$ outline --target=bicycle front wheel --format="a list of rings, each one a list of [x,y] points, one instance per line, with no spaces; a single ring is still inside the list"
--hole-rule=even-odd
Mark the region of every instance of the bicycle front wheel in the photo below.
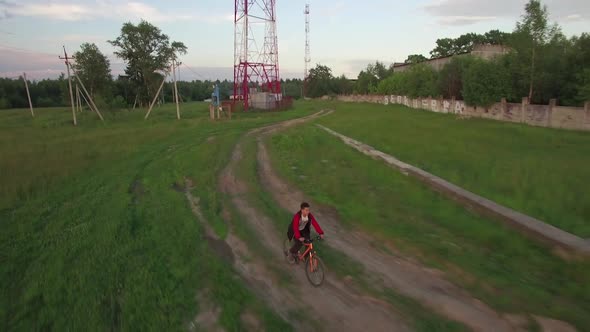
[[[318,287],[323,283],[325,275],[324,276],[325,271],[323,263],[317,255],[312,256],[307,258],[305,262],[305,267],[306,275],[309,281],[313,286]]]

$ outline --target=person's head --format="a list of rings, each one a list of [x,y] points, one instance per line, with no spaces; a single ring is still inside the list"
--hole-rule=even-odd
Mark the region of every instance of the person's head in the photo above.
[[[307,217],[309,215],[310,211],[310,207],[309,203],[305,202],[302,202],[300,206],[302,216]]]

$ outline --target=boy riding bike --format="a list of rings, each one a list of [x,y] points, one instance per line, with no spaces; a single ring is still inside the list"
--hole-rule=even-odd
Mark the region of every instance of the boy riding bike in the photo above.
[[[294,238],[294,245],[290,248],[289,252],[293,257],[297,257],[297,254],[303,245],[303,241],[309,241],[311,237],[310,230],[310,226],[311,224],[323,240],[324,233],[314,217],[310,212],[310,205],[304,201],[300,206],[300,210],[293,217],[292,221],[289,225],[287,233],[288,240],[290,241]],[[289,253],[285,252],[286,256]]]

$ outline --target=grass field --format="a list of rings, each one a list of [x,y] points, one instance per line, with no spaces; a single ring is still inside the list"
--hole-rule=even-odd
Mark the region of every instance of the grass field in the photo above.
[[[183,121],[176,121],[172,105],[155,109],[150,120],[144,121],[142,112],[125,112],[108,113],[104,124],[88,113],[80,114],[78,128],[71,127],[70,114],[66,109],[37,109],[37,118],[31,119],[25,110],[0,111],[0,314],[0,330],[30,331],[35,330],[184,330],[205,303],[196,295],[205,290],[221,310],[220,322],[228,331],[242,330],[241,312],[252,311],[268,330],[288,330],[289,326],[249,292],[225,261],[215,258],[203,237],[203,229],[192,214],[183,194],[174,190],[173,185],[189,176],[196,185],[194,193],[210,206],[218,204],[216,194],[217,173],[226,163],[237,139],[249,128],[311,113],[313,106],[283,113],[237,115],[232,122],[210,123],[206,104],[196,103],[183,105]]]
[[[403,106],[366,104],[332,103],[330,107],[337,109],[338,114],[319,121],[325,126],[365,143],[494,201],[547,222],[584,238],[590,237],[590,133],[533,127],[497,121],[479,119],[459,120],[454,116],[414,110]]]
[[[243,312],[253,314],[267,330],[289,331],[291,327],[250,292],[226,261],[218,257],[203,238],[204,230],[192,213],[184,196],[175,187],[187,177],[194,181],[193,195],[201,198],[201,207],[216,233],[223,238],[229,231],[221,210],[230,204],[217,190],[218,173],[227,164],[233,147],[247,130],[274,122],[303,116],[328,106],[339,111],[319,121],[325,125],[381,149],[458,184],[469,181],[473,191],[495,199],[482,191],[505,190],[505,199],[561,218],[560,227],[572,227],[579,234],[586,234],[588,207],[583,198],[588,192],[581,184],[589,178],[583,164],[589,160],[587,135],[477,120],[461,121],[435,114],[375,105],[305,102],[288,112],[236,114],[233,121],[209,122],[206,103],[183,104],[183,120],[177,122],[173,105],[156,108],[148,121],[143,121],[143,112],[108,112],[104,124],[91,113],[79,114],[79,127],[73,127],[68,109],[38,109],[33,120],[27,110],[0,110],[0,330],[153,330],[183,330],[198,313],[209,310],[209,297],[220,310],[219,322],[228,331],[244,331]],[[590,325],[590,263],[561,261],[541,246],[496,223],[470,213],[412,179],[358,153],[309,123],[268,139],[276,170],[316,200],[337,208],[347,226],[358,227],[393,244],[406,253],[443,270],[478,297],[504,311],[514,313],[534,313],[571,322],[584,332]],[[391,292],[380,294],[363,282],[363,268],[325,245],[318,250],[339,276],[352,275],[363,290],[393,304],[416,330],[459,331],[464,327],[424,309],[420,304]],[[284,228],[291,211],[282,211],[257,182],[254,141],[246,141],[240,171],[253,193],[248,200]],[[230,226],[244,240],[259,236],[238,219]],[[543,155],[541,139],[556,151],[551,158]],[[292,277],[270,267],[285,286]],[[272,254],[252,248],[259,257]],[[504,181],[506,168],[510,170],[510,181]],[[550,188],[543,186],[543,176],[547,177]],[[530,195],[530,201],[518,195]]]
[[[537,314],[571,322],[581,330],[587,330],[590,325],[590,289],[587,284],[590,279],[590,263],[566,262],[555,256],[543,247],[494,221],[470,213],[462,207],[432,191],[417,180],[407,177],[378,161],[369,158],[345,145],[338,139],[312,125],[292,129],[269,139],[274,166],[280,173],[316,201],[336,208],[348,226],[362,229],[393,245],[406,253],[447,272],[454,281],[467,287],[473,294],[504,312]],[[373,129],[362,124],[361,115],[355,115],[352,107],[358,107],[357,112],[374,112],[378,118],[394,117],[377,106],[375,110],[365,110],[365,105],[335,105],[337,112],[319,121],[336,129],[362,130],[373,137],[382,137],[381,142],[386,142],[403,131],[408,132],[401,120],[386,131],[385,124],[377,123]],[[474,133],[483,132],[492,137],[494,124],[475,122],[457,122],[464,126],[471,125]],[[402,116],[412,121],[413,117],[437,119],[427,114],[406,113],[401,109]],[[416,130],[412,135],[422,142],[426,142],[433,135]],[[449,152],[461,149],[462,144],[455,143],[448,147]],[[432,150],[440,141],[433,141],[424,150]],[[452,120],[442,119],[440,126],[451,125]],[[521,158],[528,158],[525,149]],[[577,133],[564,133],[576,137]],[[504,129],[500,128],[498,134],[502,134]],[[476,129],[481,124],[482,130]]]

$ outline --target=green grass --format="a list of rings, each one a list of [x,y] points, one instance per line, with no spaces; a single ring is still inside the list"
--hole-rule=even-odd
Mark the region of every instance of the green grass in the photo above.
[[[183,121],[176,121],[174,108],[170,105],[155,109],[148,121],[143,121],[143,112],[105,113],[106,122],[102,123],[91,113],[79,114],[79,127],[71,127],[70,114],[64,109],[36,109],[36,119],[29,118],[25,110],[0,111],[0,319],[0,329],[5,331],[60,330],[183,330],[198,311],[199,303],[195,298],[199,290],[208,290],[222,310],[220,322],[228,331],[242,330],[239,314],[244,310],[252,310],[269,330],[289,329],[288,325],[266,307],[249,291],[227,263],[215,257],[203,237],[204,230],[192,213],[183,194],[173,190],[173,184],[189,176],[196,184],[195,194],[202,196],[206,208],[219,205],[216,189],[218,173],[227,162],[233,145],[246,130],[268,123],[309,114],[314,107],[305,106],[291,112],[239,114],[230,122],[209,122],[206,104],[196,103],[183,105]]]
[[[414,110],[398,105],[389,105],[334,103],[330,105],[339,113],[320,120],[322,124],[336,131],[365,143],[485,197],[585,238],[590,238],[590,170],[590,133],[542,128],[482,119],[459,120],[454,116]]]
[[[418,257],[425,263],[447,271],[451,280],[466,286],[473,294],[502,311],[516,313],[533,313],[572,322],[581,330],[587,330],[590,325],[590,289],[587,284],[590,279],[590,262],[566,262],[553,255],[543,246],[496,222],[470,213],[456,203],[441,196],[415,179],[405,176],[380,162],[369,158],[345,145],[338,139],[316,127],[308,125],[291,129],[271,138],[270,150],[274,165],[278,171],[317,202],[335,207],[347,226],[360,228],[393,245],[409,255]],[[348,114],[343,111],[321,122],[340,122],[339,117],[348,118]]]
[[[321,242],[317,242],[316,246],[320,255],[329,269],[341,277],[349,276],[362,285],[364,291],[376,297],[381,298],[390,303],[407,319],[416,331],[463,331],[467,329],[459,323],[454,322],[434,313],[413,300],[398,294],[389,288],[379,292],[374,286],[370,285],[365,272],[361,265],[336,250]],[[249,192],[247,196],[248,202],[262,214],[267,216],[274,222],[271,226],[282,236],[286,237],[286,231],[293,215],[297,210],[297,206],[293,207],[294,211],[287,211],[281,208],[268,192],[264,190],[259,180],[256,157],[257,153],[256,143],[253,138],[243,141],[242,152],[243,158],[238,167],[237,176],[246,182],[249,188]],[[264,250],[258,254],[264,257],[269,254],[277,255]],[[283,284],[287,283],[292,276],[282,276]],[[255,234],[246,232],[245,238],[254,238]],[[266,234],[258,234],[263,242]],[[260,250],[261,246],[251,246]],[[239,223],[243,229],[245,223]]]

